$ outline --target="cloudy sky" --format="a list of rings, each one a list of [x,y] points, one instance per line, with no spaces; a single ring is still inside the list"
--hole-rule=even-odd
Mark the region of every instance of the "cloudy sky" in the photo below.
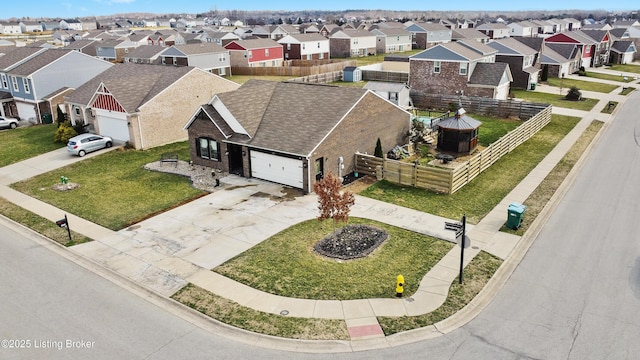
[[[167,13],[203,13],[215,8],[219,10],[332,10],[361,9],[462,11],[467,10],[502,11],[529,10],[554,10],[577,9],[608,10],[613,11],[635,9],[639,7],[637,0],[620,0],[606,2],[590,0],[541,0],[524,2],[509,0],[493,0],[485,2],[466,0],[452,2],[434,1],[397,2],[385,0],[355,0],[345,1],[331,0],[317,1],[269,0],[265,1],[247,0],[229,0],[225,1],[197,0],[178,1],[174,0],[32,0],[28,1],[14,0],[5,0],[0,8],[0,19],[31,17],[29,18],[52,17],[71,18],[75,17],[107,15],[132,12]]]

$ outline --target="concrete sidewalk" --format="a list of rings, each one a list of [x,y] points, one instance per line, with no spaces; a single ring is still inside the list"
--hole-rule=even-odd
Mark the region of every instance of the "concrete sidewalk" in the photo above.
[[[281,186],[257,180],[228,176],[221,180],[226,190],[216,192],[123,230],[115,232],[69,214],[73,230],[96,241],[74,246],[70,249],[164,296],[170,296],[189,282],[245,306],[264,312],[289,316],[345,320],[352,340],[351,346],[379,347],[375,340],[385,338],[377,321],[377,316],[410,316],[428,313],[438,308],[447,298],[449,286],[458,277],[460,249],[456,246],[421,279],[406,279],[421,282],[418,291],[410,297],[401,299],[323,300],[292,299],[265,293],[236,282],[215,273],[211,269],[289,226],[318,216],[316,195],[301,196],[291,200],[282,199]],[[506,260],[521,241],[521,237],[498,231],[506,221],[508,205],[512,202],[523,203],[566,153],[593,120],[609,121],[611,116],[599,112],[611,99],[623,103],[627,97],[617,95],[622,86],[609,94],[588,93],[600,101],[590,112],[556,108],[553,113],[582,117],[581,121],[493,210],[476,225],[467,227],[472,247],[465,250],[465,266],[481,249]],[[11,202],[53,221],[62,217],[63,211],[13,190],[7,185],[82,159],[70,157],[63,149],[0,169],[0,193]],[[351,211],[352,216],[368,218],[453,242],[453,232],[444,230],[444,221],[455,221],[356,195],[356,202]],[[536,91],[559,91],[555,88],[539,86]],[[373,340],[358,344],[355,340]],[[435,334],[439,331],[434,327],[430,331]]]

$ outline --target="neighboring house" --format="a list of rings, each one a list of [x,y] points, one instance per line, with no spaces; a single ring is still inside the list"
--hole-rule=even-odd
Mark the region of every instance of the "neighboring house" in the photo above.
[[[68,45],[64,46],[65,49],[74,50],[92,56],[96,56],[96,46],[99,42],[92,40],[87,40],[82,39],[69,42],[68,41]]]
[[[164,49],[160,56],[162,64],[168,65],[187,66],[192,66],[222,76],[226,76],[231,75],[231,68],[230,51],[214,43],[200,43],[198,44],[175,45],[169,48]]]
[[[402,83],[368,81],[363,88],[372,91],[381,97],[402,108],[407,109],[411,107],[410,90],[406,84]]]
[[[285,60],[321,60],[330,58],[330,40],[326,38],[318,33],[308,33],[304,34],[294,34],[288,35],[278,40],[278,43],[282,45]]]
[[[507,25],[510,30],[509,36],[529,37],[537,35],[538,26],[531,22],[527,21],[521,21],[517,22],[513,22]]]
[[[138,47],[139,45],[125,38],[126,39],[107,40],[100,42],[96,45],[96,57],[107,61],[116,62],[122,62],[124,58],[128,53],[130,51]]]
[[[535,31],[533,35],[534,36],[540,36],[549,35],[554,33],[554,24],[551,23],[545,20],[533,20],[530,22],[536,26],[536,27]]]
[[[613,43],[611,50],[610,62],[613,64],[629,64],[633,62],[635,54],[637,50],[633,41],[629,40],[618,40]]]
[[[554,18],[546,20],[550,23],[553,24],[554,28],[553,32],[555,33],[559,33],[563,32],[568,31],[568,23],[561,19],[557,19]]]
[[[123,63],[148,64],[159,65],[161,62],[160,54],[168,48],[158,45],[144,45],[130,50],[123,58]]]
[[[572,18],[564,18],[563,20],[567,23],[567,27],[566,29],[570,31],[580,30],[582,26],[581,20],[580,22],[579,20]]]
[[[329,173],[342,177],[355,171],[354,154],[358,152],[372,154],[379,138],[385,152],[404,143],[410,127],[410,114],[397,106],[366,89],[291,82],[275,82],[259,80],[250,80],[234,91],[217,95],[198,109],[184,127],[188,130],[192,162],[196,164],[247,177],[254,177],[300,189],[305,193],[313,192],[313,184]]]
[[[490,40],[488,36],[474,28],[468,28],[464,29],[456,29],[452,30],[452,41],[468,40],[472,40],[480,42],[486,44]]]
[[[284,59],[282,45],[270,39],[250,39],[233,41],[223,47],[230,51],[231,67],[281,67]]]
[[[22,33],[22,32],[20,24],[16,23],[0,22],[0,33],[3,34],[18,34]]]
[[[22,33],[33,33],[42,32],[43,30],[42,24],[40,22],[30,21],[21,21],[20,24],[21,29]]]
[[[520,42],[513,38],[506,38],[493,41],[487,45],[497,50],[496,58],[496,62],[501,62],[508,63],[513,79],[512,87],[522,89],[534,89],[538,81],[540,70],[536,63],[538,55],[538,51]]]
[[[351,29],[343,29],[335,32],[329,36],[330,46],[330,54],[331,58],[344,58],[361,56],[376,55],[376,35],[368,31]]]
[[[477,30],[481,31],[491,39],[497,39],[509,37],[510,32],[510,28],[506,25],[502,23],[485,23],[477,26]]]
[[[183,130],[183,126],[200,105],[203,99],[211,98],[216,94],[238,88],[238,84],[193,67],[181,67],[134,64],[115,64],[112,68],[100,74],[75,90],[65,101],[72,123],[91,125],[96,133],[112,137],[116,141],[127,142],[137,149],[147,149],[178,141],[187,140],[187,133]]]
[[[392,28],[379,26],[381,27],[374,27],[370,32],[376,35],[376,49],[377,53],[391,53],[408,51],[412,49],[412,34],[403,28]]]
[[[77,19],[65,19],[60,21],[60,29],[65,30],[69,30],[82,31],[83,29],[83,24]]]
[[[277,41],[288,35],[300,34],[300,31],[291,25],[287,24],[281,24],[277,25],[272,25],[266,28],[269,33],[269,38],[273,40]]]
[[[495,62],[496,50],[486,45],[473,41],[458,41],[434,46],[410,57],[409,85],[413,94],[436,94],[459,95],[489,97],[499,99],[506,99],[509,93],[509,84],[512,79],[508,64],[502,62],[495,65],[485,66]]]
[[[616,21],[611,25],[614,29],[617,28],[622,28],[626,29],[630,27],[640,27],[640,21],[636,20],[618,20],[620,21]]]
[[[545,67],[547,68],[547,76],[552,77],[563,78],[578,71],[581,64],[581,49],[577,44],[563,43],[545,43],[542,49],[541,59],[540,62],[543,72]]]
[[[41,21],[40,23],[42,27],[43,31],[52,31],[59,30],[60,28],[60,22],[58,21]]]
[[[9,46],[0,48],[0,116],[15,117],[19,117],[15,102],[12,96],[11,90],[13,85],[10,77],[7,72],[24,62],[42,52],[46,50],[42,48],[22,47]]]
[[[336,24],[324,24],[320,29],[320,34],[328,38],[328,37],[336,31],[341,30],[342,30],[342,28]]]
[[[220,46],[225,46],[229,43],[236,40],[240,40],[241,38],[233,32],[216,31],[214,32],[210,32],[209,35],[211,38],[213,43],[214,43]]]
[[[44,49],[45,51],[39,52],[25,61],[7,71],[6,75],[10,84],[10,91],[13,97],[20,118],[36,122],[40,122],[46,114],[51,115],[53,111],[50,103],[44,100],[44,97],[55,92],[64,87],[74,88],[80,86],[93,77],[108,69],[112,64],[77,51],[61,49]]]
[[[413,23],[405,29],[412,34],[412,48],[417,49],[425,49],[438,44],[450,42],[452,39],[452,30],[441,24],[437,23]]]
[[[608,62],[610,46],[610,36],[607,30],[575,30],[573,31],[567,31],[544,38],[546,43],[561,43],[576,44],[581,49],[582,61],[581,66],[586,68],[600,66]]]

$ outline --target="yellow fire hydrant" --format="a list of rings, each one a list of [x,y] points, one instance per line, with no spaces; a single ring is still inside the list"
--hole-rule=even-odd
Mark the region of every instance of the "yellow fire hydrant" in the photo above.
[[[396,296],[398,297],[402,297],[404,289],[404,279],[403,275],[398,275],[397,277],[396,292]]]

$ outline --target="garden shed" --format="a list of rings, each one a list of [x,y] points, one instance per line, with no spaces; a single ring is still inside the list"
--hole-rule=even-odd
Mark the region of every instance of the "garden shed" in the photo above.
[[[350,66],[343,68],[343,81],[346,82],[357,82],[362,81],[362,72],[360,68],[351,66]]]
[[[438,123],[439,130],[438,135],[437,149],[444,152],[451,152],[461,154],[470,154],[477,148],[478,136],[478,129],[481,124],[481,122],[467,115],[463,108],[459,108],[453,117],[449,117]]]

